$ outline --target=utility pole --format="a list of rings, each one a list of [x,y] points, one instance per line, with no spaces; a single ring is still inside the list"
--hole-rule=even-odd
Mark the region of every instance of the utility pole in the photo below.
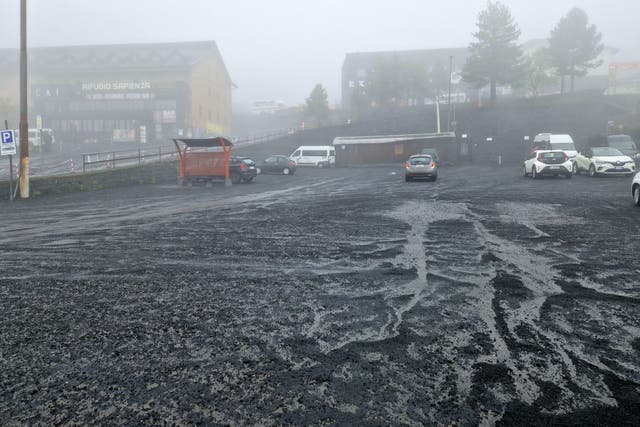
[[[20,139],[20,171],[19,182],[20,196],[23,200],[29,198],[29,159],[28,126],[27,71],[27,0],[21,0],[21,34],[20,57],[20,119],[19,123]]]
[[[454,56],[450,56],[450,71],[449,75],[448,92],[448,115],[447,132],[451,132],[451,114],[452,110],[451,101],[452,79],[453,57]]]

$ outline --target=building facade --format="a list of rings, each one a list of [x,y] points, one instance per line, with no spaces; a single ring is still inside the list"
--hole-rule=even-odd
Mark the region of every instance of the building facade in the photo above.
[[[160,143],[177,136],[227,135],[231,132],[232,116],[232,82],[215,42],[186,42],[179,43],[31,48],[29,54],[29,122],[35,124],[38,116],[44,127],[53,129],[57,139],[72,143],[112,143],[135,144]],[[6,50],[0,53],[0,82],[0,98],[18,104],[18,50]]]
[[[376,89],[376,73],[383,79],[389,81],[396,80],[398,84],[387,89],[395,92],[392,96],[395,106],[401,107],[433,104],[437,95],[443,103],[448,101],[450,74],[452,86],[452,100],[465,101],[466,87],[461,81],[460,73],[468,57],[468,48],[452,48],[448,49],[433,49],[392,51],[347,53],[342,68],[342,107],[348,111],[371,107],[377,97],[371,92]]]

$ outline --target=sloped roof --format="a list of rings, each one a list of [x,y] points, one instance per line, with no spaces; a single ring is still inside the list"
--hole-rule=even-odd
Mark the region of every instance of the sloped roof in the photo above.
[[[38,71],[68,71],[66,72],[143,69],[191,68],[207,55],[213,53],[222,63],[227,77],[231,80],[216,43],[212,41],[192,42],[98,45],[74,46],[39,47],[29,48],[29,68]],[[19,66],[19,49],[0,49],[0,70],[14,69]]]
[[[345,137],[336,137],[333,141],[333,145],[350,145],[373,144],[384,144],[402,142],[443,138],[444,139],[455,139],[457,135],[453,132],[446,132],[442,133],[407,134],[399,135],[387,135],[367,136]]]

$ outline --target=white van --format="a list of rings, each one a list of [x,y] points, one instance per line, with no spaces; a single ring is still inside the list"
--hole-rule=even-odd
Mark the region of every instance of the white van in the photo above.
[[[30,149],[41,150],[49,150],[56,141],[54,134],[52,129],[46,128],[39,129],[33,128],[29,128],[28,133],[28,137],[29,145]],[[16,139],[19,143],[20,139],[19,130],[15,130]]]
[[[558,134],[542,133],[535,136],[534,140],[534,144],[544,149],[551,150],[563,150],[569,158],[574,162],[577,155],[577,151],[571,136],[567,134]]]
[[[288,157],[298,165],[305,166],[305,165],[310,166],[324,167],[329,166],[335,166],[335,147],[331,146],[300,146]]]

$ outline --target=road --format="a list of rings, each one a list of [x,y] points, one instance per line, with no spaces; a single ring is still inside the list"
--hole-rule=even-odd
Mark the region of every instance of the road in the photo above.
[[[405,183],[399,167],[381,166],[346,169],[302,169],[294,176],[259,176],[255,183],[227,188],[182,188],[171,185],[136,187],[0,204],[0,424],[227,425],[635,425],[640,417],[640,209],[632,207],[629,178],[525,179],[516,168],[465,166],[442,169],[438,182]]]

